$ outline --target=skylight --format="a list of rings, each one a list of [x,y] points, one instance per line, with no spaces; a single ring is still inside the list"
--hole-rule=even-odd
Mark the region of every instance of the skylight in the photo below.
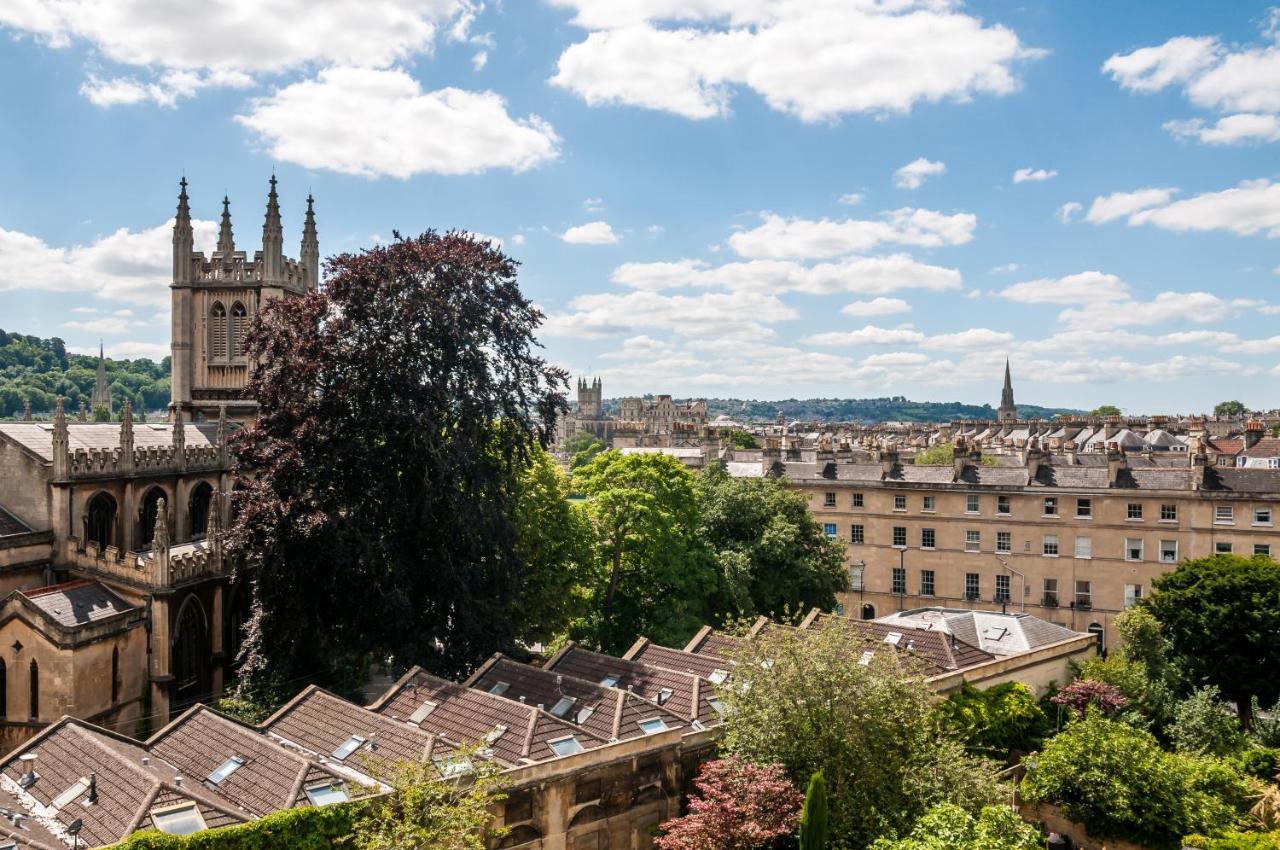
[[[500,724],[485,735],[485,742],[487,745],[491,745],[498,741],[507,730],[506,726]]]
[[[725,713],[725,709],[721,699],[714,697],[708,698],[708,702],[712,709],[719,715],[723,716]]]
[[[433,762],[443,777],[447,778],[461,775],[469,773],[473,771],[473,765],[470,759],[465,757],[455,757],[451,756],[447,758],[434,758]]]
[[[233,755],[228,758],[215,770],[207,777],[207,781],[214,785],[218,785],[245,764],[244,758]]]
[[[600,685],[604,687],[614,687],[618,684],[619,676],[610,674],[606,676],[600,681]]]
[[[875,653],[869,650],[862,651],[862,653],[858,663],[862,666],[866,666],[869,665]]]
[[[77,780],[51,803],[52,807],[59,810],[69,805],[88,790],[89,786],[89,781],[87,777],[83,777]]]
[[[194,802],[151,812],[152,820],[158,830],[165,833],[175,835],[188,835],[207,829],[206,825]]]
[[[903,636],[901,633],[895,632],[889,632],[884,638],[883,642],[897,647]]]
[[[303,790],[309,802],[316,807],[348,802],[350,798],[345,786],[340,779],[335,781],[308,786]]]
[[[726,681],[729,676],[729,671],[722,669],[715,669],[707,679],[712,683],[718,685]]]
[[[584,707],[578,711],[575,720],[578,725],[581,725],[587,721],[594,713],[595,709],[592,707]]]
[[[419,724],[428,716],[432,713],[437,706],[436,703],[428,701],[419,706],[409,717],[409,722],[413,724]]]
[[[561,718],[565,717],[576,702],[576,698],[569,696],[562,696],[549,711],[555,716]]]
[[[548,744],[553,750],[557,756],[565,756],[583,752],[584,748],[573,735],[562,738],[549,741]]]
[[[333,751],[332,755],[335,759],[344,760],[361,747],[367,740],[359,735],[352,735],[341,745]]]
[[[489,693],[496,695],[504,695],[510,686],[509,683],[500,681],[496,683],[489,689]]]
[[[656,695],[656,701],[658,705],[663,705],[670,699],[674,692],[671,688],[661,688]]]
[[[646,735],[655,734],[664,731],[668,728],[664,720],[659,717],[654,717],[639,722],[639,726]]]

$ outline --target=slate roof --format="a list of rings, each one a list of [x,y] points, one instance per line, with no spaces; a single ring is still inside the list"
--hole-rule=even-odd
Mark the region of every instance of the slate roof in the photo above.
[[[1205,484],[1208,489],[1239,493],[1253,493],[1280,494],[1280,470],[1261,468],[1210,467],[1205,470]]]
[[[69,628],[85,625],[136,610],[137,609],[97,581],[82,579],[19,592],[57,623]]]
[[[703,676],[690,672],[673,670],[591,651],[570,643],[546,663],[545,669],[584,680],[600,682],[609,676],[616,679],[616,687],[628,690],[652,702],[657,702],[658,696],[666,690],[671,694],[663,703],[663,707],[689,722],[698,721],[705,725],[719,723],[719,716],[708,699],[714,696],[713,685]]]
[[[844,629],[863,650],[882,651],[891,649],[899,653],[906,653],[924,662],[930,675],[969,667],[994,660],[993,654],[978,647],[975,641],[967,641],[939,631],[856,619],[828,614],[819,614],[810,619],[807,627],[817,629],[837,627]],[[895,644],[885,639],[894,634],[900,635]]]
[[[53,459],[53,425],[49,423],[0,423],[0,437],[6,437],[35,454],[43,460],[51,463]],[[90,423],[68,422],[69,449],[72,453],[81,448],[114,449],[120,446],[120,423]],[[134,447],[142,449],[152,446],[161,447],[172,447],[172,426],[167,423],[152,424],[134,422]],[[217,446],[217,424],[207,423],[184,423],[184,437],[187,447]]]
[[[976,647],[988,658],[1024,652],[1072,638],[1081,634],[1029,614],[1021,613],[1002,613],[985,611],[933,607],[907,610],[883,617],[875,621],[878,626],[894,629],[913,628],[916,633],[930,631],[938,636],[953,635],[958,641]]]
[[[31,531],[30,527],[16,517],[0,506],[0,537],[19,534],[27,533]]]

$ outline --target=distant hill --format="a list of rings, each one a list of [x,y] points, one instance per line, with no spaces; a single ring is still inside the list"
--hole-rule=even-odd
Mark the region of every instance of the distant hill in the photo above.
[[[781,409],[787,421],[854,421],[870,423],[888,421],[945,422],[960,419],[996,419],[997,411],[988,404],[977,405],[954,402],[915,402],[899,396],[867,399],[848,399],[826,398],[767,401],[713,398],[706,399],[710,418],[722,415],[741,420],[774,420]],[[1049,408],[1032,405],[1018,405],[1019,417],[1049,419],[1059,414],[1083,415],[1083,410],[1065,408]],[[605,410],[616,411],[620,399],[606,399],[604,403]]]
[[[76,411],[81,400],[88,406],[96,379],[97,356],[69,354],[62,339],[56,337],[47,339],[0,330],[0,418],[11,418],[22,413],[24,401],[29,400],[35,414],[50,414],[55,407],[57,396],[63,396],[68,415]],[[130,360],[106,359],[106,370],[114,405],[117,411],[127,396],[136,411],[164,409],[170,401],[170,358],[158,362],[145,358]]]

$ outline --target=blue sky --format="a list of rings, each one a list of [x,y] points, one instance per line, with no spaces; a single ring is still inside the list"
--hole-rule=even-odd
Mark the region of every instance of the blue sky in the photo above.
[[[257,249],[268,176],[278,174],[290,254],[296,254],[305,194],[314,193],[323,255],[358,249],[401,232],[459,227],[497,238],[522,263],[521,286],[550,316],[542,337],[551,358],[576,373],[603,377],[607,395],[647,392],[752,397],[904,395],[929,400],[997,401],[1004,357],[1011,356],[1018,400],[1058,407],[1115,403],[1132,412],[1201,410],[1229,396],[1261,408],[1280,405],[1280,14],[1263,3],[962,3],[945,0],[330,0],[326,3],[176,0],[158,9],[142,0],[10,0],[0,13],[0,211],[0,328],[63,337],[74,349],[162,357],[168,344],[169,227],[179,175],[189,178],[199,248],[209,249],[223,191],[230,195],[238,247]]]

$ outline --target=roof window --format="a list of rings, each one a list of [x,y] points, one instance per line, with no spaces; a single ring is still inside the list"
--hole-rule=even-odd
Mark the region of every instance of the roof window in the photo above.
[[[575,717],[575,722],[579,725],[581,725],[587,721],[594,713],[595,709],[592,707],[584,707],[578,711]]]
[[[427,701],[415,709],[408,719],[411,724],[419,724],[434,711],[437,706],[434,702]]]
[[[585,751],[574,735],[565,737],[549,741],[548,744],[557,756],[564,756],[576,754]]]
[[[874,652],[870,650],[864,650],[859,658],[858,665],[865,666],[869,665],[874,655]]]
[[[555,716],[561,718],[566,717],[570,710],[576,702],[576,698],[569,696],[562,696],[549,711]]]
[[[717,668],[708,676],[708,680],[713,684],[720,685],[729,678],[729,671]]]
[[[228,758],[216,769],[207,777],[207,781],[214,785],[218,785],[245,764],[245,760],[239,756],[233,755]]]
[[[433,763],[442,776],[446,778],[467,774],[473,771],[473,765],[470,758],[451,756],[446,758],[434,758]]]
[[[619,676],[611,674],[602,678],[599,684],[603,687],[615,687],[619,681]]]
[[[510,686],[509,683],[500,681],[492,686],[489,690],[489,693],[496,695],[502,695],[506,693]]]
[[[903,636],[901,633],[895,632],[889,632],[884,638],[883,642],[897,647]]]
[[[207,828],[202,816],[194,803],[186,803],[180,805],[158,810],[152,810],[151,815],[152,821],[158,830],[165,833],[175,835],[189,835],[203,830]]]
[[[87,792],[90,786],[90,780],[86,777],[82,777],[77,780],[51,803],[52,808],[57,809],[62,809],[74,802],[78,797]]]
[[[336,779],[332,782],[315,784],[305,787],[304,792],[309,802],[314,806],[323,806],[348,802],[350,798],[345,785],[341,779]]]
[[[339,761],[344,760],[366,743],[366,739],[358,735],[351,735],[343,744],[333,751],[332,756]]]
[[[668,727],[663,719],[659,717],[655,717],[640,721],[638,725],[646,735],[652,735],[667,730]]]

